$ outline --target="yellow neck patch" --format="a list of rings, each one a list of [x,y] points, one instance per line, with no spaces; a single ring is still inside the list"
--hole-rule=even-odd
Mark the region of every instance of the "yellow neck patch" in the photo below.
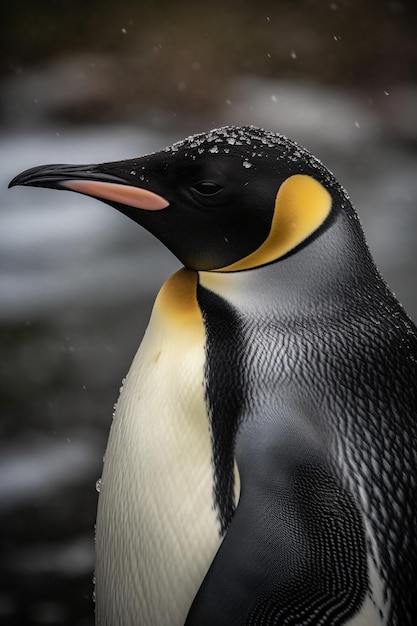
[[[197,301],[196,294],[198,275],[196,271],[185,268],[181,268],[170,277],[162,287],[155,302],[155,310],[178,324],[191,324],[195,322],[201,323],[201,313]]]
[[[259,248],[247,256],[225,267],[213,271],[228,272],[251,269],[274,261],[288,253],[318,229],[330,213],[332,200],[330,194],[318,181],[307,175],[296,174],[290,177],[283,182],[277,194],[270,232],[267,238]]]

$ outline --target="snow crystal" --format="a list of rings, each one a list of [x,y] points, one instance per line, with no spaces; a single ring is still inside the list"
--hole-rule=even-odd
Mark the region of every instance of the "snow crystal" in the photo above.
[[[241,159],[242,167],[249,168],[268,158],[281,162],[286,165],[285,172],[289,166],[294,167],[294,172],[312,174],[329,187],[338,186],[330,172],[323,166],[321,162],[305,149],[294,141],[278,133],[251,126],[240,127],[236,126],[226,126],[204,133],[196,134],[174,144],[165,150],[171,155],[180,151],[182,156],[187,156],[193,160],[198,159],[198,155],[202,155],[207,152],[214,154],[220,153],[234,155]],[[341,190],[343,196],[347,199],[345,192]],[[275,95],[271,95],[271,99],[276,99]]]

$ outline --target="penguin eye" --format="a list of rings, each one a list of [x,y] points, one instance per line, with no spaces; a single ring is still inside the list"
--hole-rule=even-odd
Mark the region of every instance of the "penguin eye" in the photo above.
[[[210,180],[204,181],[205,180],[195,183],[191,188],[200,195],[207,196],[213,196],[223,190],[223,187],[217,183],[213,181],[208,181]]]

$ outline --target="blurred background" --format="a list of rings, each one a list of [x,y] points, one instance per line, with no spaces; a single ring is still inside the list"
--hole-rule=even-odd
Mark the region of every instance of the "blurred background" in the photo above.
[[[225,124],[254,124],[290,135],[316,154],[348,190],[361,218],[372,251],[381,271],[413,319],[417,320],[415,277],[417,270],[417,5],[416,1],[360,0],[240,0],[180,1],[155,0],[19,1],[2,4],[0,35],[0,332],[1,336],[0,543],[0,624],[11,625],[45,624],[83,626],[93,625],[93,540],[97,494],[96,489],[113,409],[121,381],[141,340],[157,290],[179,264],[159,243],[110,207],[79,195],[28,188],[6,189],[10,179],[27,167],[50,162],[90,163],[134,157],[163,147],[187,135]]]

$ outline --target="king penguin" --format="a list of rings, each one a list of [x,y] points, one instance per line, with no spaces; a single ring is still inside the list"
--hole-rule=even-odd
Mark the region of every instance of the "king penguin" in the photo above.
[[[163,285],[154,305],[150,323],[119,397],[105,457],[96,526],[96,617],[98,626],[336,626],[412,626],[417,620],[417,334],[415,328],[376,270],[350,199],[332,174],[309,152],[284,136],[252,127],[225,127],[184,139],[163,151],[135,159],[94,165],[45,165],[25,171],[9,183],[74,191],[106,202],[148,230],[169,248],[184,266]]]

